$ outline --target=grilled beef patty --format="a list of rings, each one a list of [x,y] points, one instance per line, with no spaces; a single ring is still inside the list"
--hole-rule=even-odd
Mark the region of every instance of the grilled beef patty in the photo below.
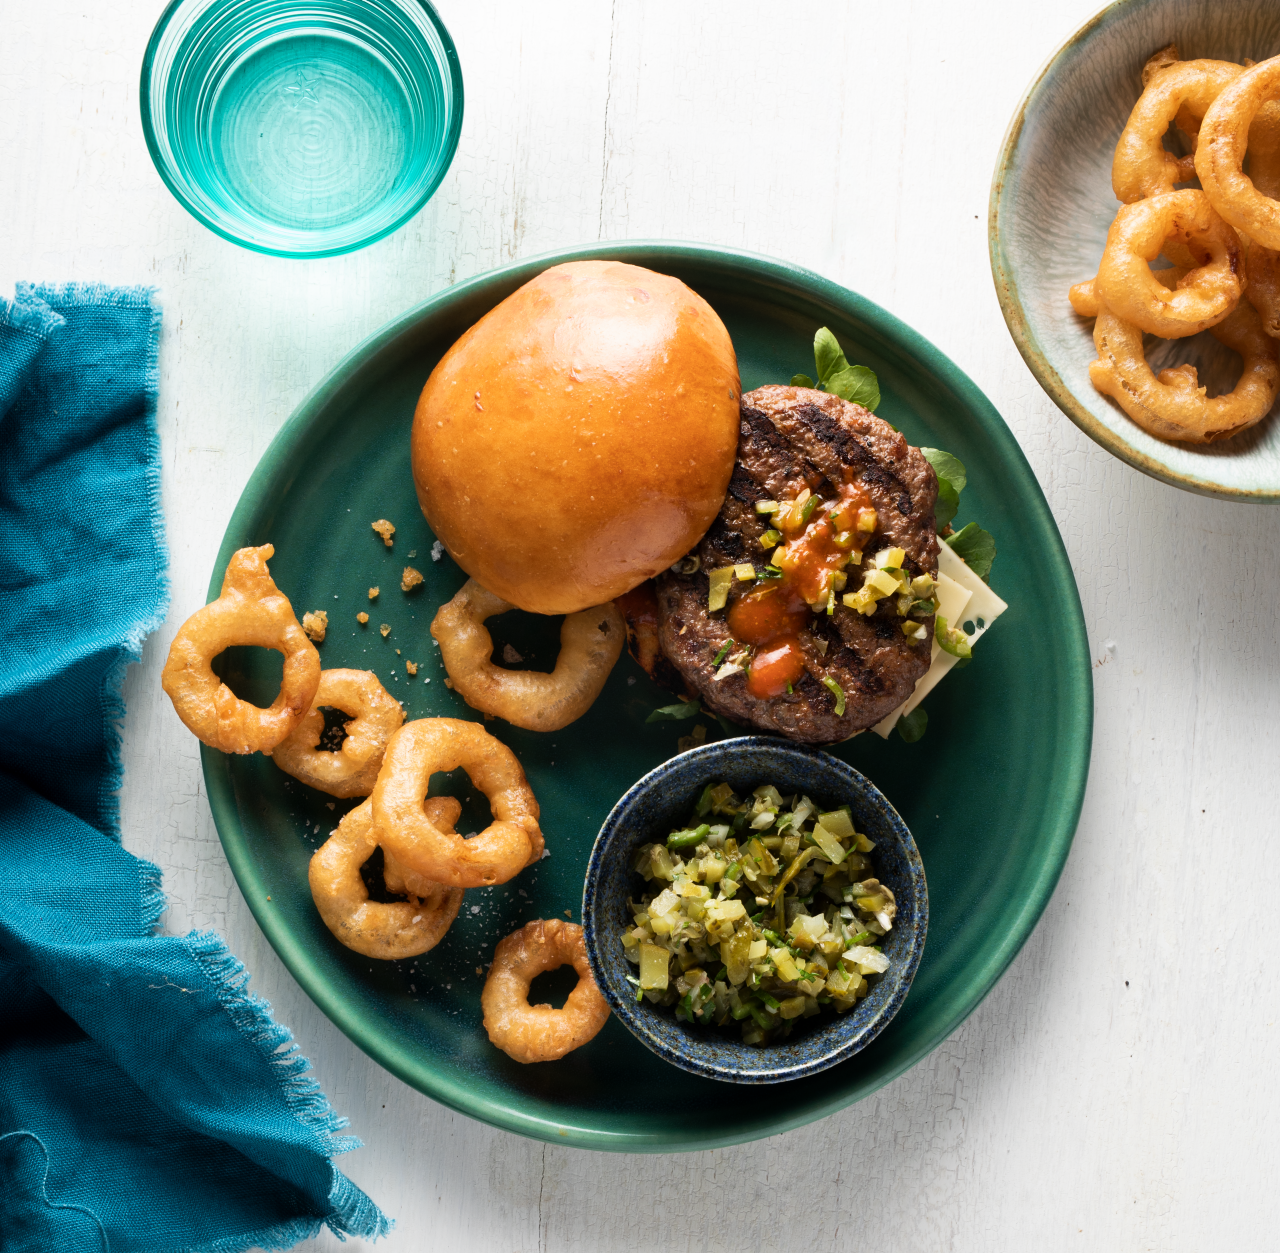
[[[721,512],[693,553],[700,560],[694,573],[667,572],[657,577],[658,635],[662,650],[709,710],[743,724],[809,743],[836,743],[878,722],[905,700],[930,664],[933,618],[925,618],[926,639],[913,643],[903,635],[895,597],[885,598],[869,618],[838,603],[833,614],[815,613],[799,638],[806,668],[789,693],[762,700],[749,692],[745,673],[715,681],[715,657],[731,638],[726,611],[708,614],[709,570],[747,561],[762,570],[769,558],[758,542],[771,522],[754,510],[756,500],[794,500],[806,486],[817,496],[833,500],[847,473],[866,490],[877,513],[877,526],[865,548],[864,566],[850,565],[848,592],[860,585],[860,572],[875,553],[889,546],[906,550],[905,571],[937,575],[936,475],[924,456],[893,428],[862,407],[817,390],[771,384],[743,396],[736,465]],[[835,696],[822,681],[832,678],[845,693],[846,709],[837,717]],[[734,581],[728,607],[757,584]]]

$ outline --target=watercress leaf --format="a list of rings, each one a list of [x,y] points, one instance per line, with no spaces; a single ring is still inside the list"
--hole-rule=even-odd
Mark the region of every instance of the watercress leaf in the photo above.
[[[716,715],[717,721],[727,737],[733,738],[752,733],[721,715]]]
[[[848,362],[833,333],[827,327],[822,327],[815,334],[814,345],[815,363],[819,385],[826,386],[830,378],[840,370],[848,368]]]
[[[958,511],[959,499],[958,493],[949,481],[939,476],[938,481],[938,492],[935,504],[935,518],[938,529],[943,528],[952,521]]]
[[[965,467],[954,455],[939,449],[922,447],[920,451],[934,468],[938,483],[938,493],[935,509],[936,524],[940,529],[950,523],[958,511],[959,497],[967,482]]]
[[[815,380],[803,373],[798,373],[791,378],[791,386],[798,387],[809,388],[811,389],[815,387]]]
[[[923,706],[917,706],[911,713],[901,717],[896,724],[896,729],[900,737],[907,743],[917,742],[925,733],[928,721],[927,713]]]
[[[988,577],[996,552],[996,547],[993,536],[973,521],[945,540],[966,563],[974,573],[984,580]]]
[[[700,701],[679,702],[679,703],[656,709],[645,719],[647,723],[666,721],[686,720],[698,715],[701,709]]]
[[[869,367],[859,365],[846,366],[826,380],[826,390],[846,400],[860,405],[873,412],[880,402],[880,393],[877,376]]]
[[[939,481],[946,480],[952,487],[957,495],[964,490],[967,483],[966,467],[952,454],[940,449],[921,447],[920,451],[933,468]]]

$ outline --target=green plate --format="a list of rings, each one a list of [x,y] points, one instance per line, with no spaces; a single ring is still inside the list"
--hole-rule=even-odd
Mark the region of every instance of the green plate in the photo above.
[[[613,1019],[591,1043],[562,1061],[521,1067],[489,1044],[480,1022],[481,974],[498,939],[535,917],[580,916],[583,870],[598,829],[615,800],[639,777],[675,752],[690,723],[645,723],[650,710],[669,701],[624,654],[592,711],[563,731],[544,736],[492,721],[487,727],[517,752],[540,802],[550,856],[505,886],[468,892],[457,920],[437,949],[414,961],[378,964],[346,950],[324,928],[308,894],[307,861],[352,802],[335,802],[296,783],[260,755],[242,758],[204,750],[204,770],[212,811],[232,869],[258,923],[290,971],[330,1019],[369,1055],[413,1087],[456,1110],[519,1134],[596,1149],[662,1151],[728,1145],[797,1127],[861,1099],[906,1070],[952,1033],[992,987],[1027,938],[1058,879],[1077,823],[1087,776],[1092,730],[1091,670],[1078,595],[1058,531],[1028,463],[994,407],[958,368],[916,333],[866,299],[802,270],[767,259],[699,246],[647,243],[591,246],[521,263],[456,286],[397,320],[355,350],[293,415],[260,461],[230,522],[209,589],[213,598],[234,549],[273,542],[272,574],[297,611],[328,609],[323,665],[373,668],[410,716],[477,716],[449,689],[427,630],[436,609],[465,579],[449,559],[431,560],[433,538],[417,506],[409,466],[410,419],[423,381],[447,347],[487,310],[545,267],[568,258],[613,257],[679,276],[715,306],[734,339],[745,389],[811,369],[814,330],[829,325],[853,359],[877,370],[883,397],[879,411],[914,443],[945,447],[965,461],[969,479],[958,524],[978,518],[1000,546],[992,581],[1011,607],[975,650],[975,664],[952,674],[927,701],[929,732],[915,745],[865,734],[835,750],[882,788],[915,834],[929,878],[931,923],[927,947],[907,1003],[882,1035],[862,1053],[820,1076],[752,1094],[666,1066]],[[558,621],[513,613],[492,623],[498,648],[509,642],[535,667],[551,668]],[[226,675],[241,694],[267,703],[279,682],[279,654],[247,649],[224,653]],[[386,550],[369,523],[385,516],[397,525],[394,550]],[[406,595],[398,587],[405,563],[423,571],[426,585]],[[433,790],[470,796],[465,776],[433,779]],[[475,830],[487,817],[470,802],[458,830]]]

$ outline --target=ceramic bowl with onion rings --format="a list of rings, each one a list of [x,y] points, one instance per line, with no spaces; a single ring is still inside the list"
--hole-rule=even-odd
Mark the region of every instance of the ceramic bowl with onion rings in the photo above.
[[[772,1084],[817,1074],[865,1049],[885,1029],[905,1001],[923,952],[928,924],[928,895],[922,861],[908,828],[878,788],[857,771],[830,754],[770,737],[750,736],[715,742],[680,754],[644,776],[613,806],[593,847],[586,872],[582,913],[584,939],[591,969],[613,1012],[642,1043],[667,1062],[703,1077],[740,1084]],[[722,1028],[682,1019],[676,1011],[637,997],[636,965],[628,959],[620,936],[634,926],[634,907],[647,887],[634,867],[637,853],[650,842],[664,842],[694,809],[710,784],[727,785],[738,797],[748,797],[764,783],[785,794],[810,797],[818,808],[847,806],[854,825],[873,847],[869,855],[875,872],[897,907],[891,927],[879,942],[888,966],[871,984],[870,991],[843,1013],[827,1012],[796,1018],[786,1037],[761,1044],[745,1043],[735,1021]]]
[[[1275,412],[1280,380],[1280,198],[1280,9],[1261,0],[1226,0],[1211,6],[1188,0],[1122,0],[1095,17],[1052,55],[1015,113],[998,159],[990,197],[989,242],[997,296],[1017,347],[1048,396],[1091,438],[1134,467],[1173,486],[1210,496],[1247,501],[1280,502],[1280,419]]]

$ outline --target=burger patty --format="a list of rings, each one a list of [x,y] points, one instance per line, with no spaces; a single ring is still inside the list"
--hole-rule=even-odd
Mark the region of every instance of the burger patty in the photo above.
[[[877,526],[865,548],[868,557],[887,546],[905,549],[904,571],[937,575],[936,475],[925,457],[891,426],[862,407],[822,391],[771,384],[743,396],[737,460],[722,510],[691,556],[656,579],[660,647],[709,710],[735,721],[808,743],[836,743],[880,721],[906,699],[930,664],[933,618],[925,618],[926,638],[914,644],[904,636],[895,596],[881,601],[870,617],[837,603],[834,614],[815,613],[799,637],[806,668],[790,693],[762,699],[749,693],[746,673],[715,680],[717,654],[731,638],[726,611],[708,614],[709,570],[748,561],[761,570],[769,558],[759,542],[770,521],[753,508],[758,500],[794,500],[804,488],[834,501],[838,482],[860,483],[877,511]],[[845,713],[836,716],[836,696],[822,680],[831,678],[845,693]],[[728,607],[757,584],[734,580]],[[849,591],[855,590],[862,567],[849,565]],[[693,573],[676,572],[697,564]]]

